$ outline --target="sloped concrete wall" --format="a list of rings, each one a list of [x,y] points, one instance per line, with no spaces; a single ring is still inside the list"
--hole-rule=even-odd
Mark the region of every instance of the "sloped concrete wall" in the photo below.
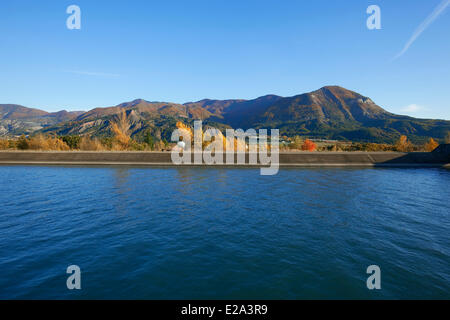
[[[425,152],[403,153],[395,152],[287,152],[279,154],[279,161],[281,166],[377,166],[428,166],[432,165],[439,166],[450,163],[450,150],[447,154],[447,146],[431,153]],[[0,164],[64,164],[68,165],[72,164],[79,165],[173,165],[170,152],[45,152],[23,151],[4,151],[0,153]],[[246,154],[245,164],[249,164],[249,154]],[[194,163],[192,155],[190,163]],[[236,154],[235,159],[234,163],[237,163]]]

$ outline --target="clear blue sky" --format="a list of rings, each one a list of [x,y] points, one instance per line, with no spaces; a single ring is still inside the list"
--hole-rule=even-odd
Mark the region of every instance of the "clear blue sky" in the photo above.
[[[371,97],[375,102],[389,111],[418,117],[450,119],[450,69],[449,56],[450,6],[434,20],[401,57],[392,60],[403,48],[419,25],[429,16],[442,0],[411,1],[407,0],[354,0],[266,1],[262,0],[108,1],[91,0],[29,1],[0,1],[0,103],[15,103],[51,111],[62,110],[87,110],[95,107],[110,106],[138,98],[154,101],[169,101],[181,103],[208,98],[254,98],[267,94],[290,96],[314,90],[326,85],[339,85]],[[82,30],[67,30],[66,25],[66,8],[72,4],[79,5],[82,13]],[[381,7],[382,30],[368,30],[366,26],[366,9],[371,3]]]

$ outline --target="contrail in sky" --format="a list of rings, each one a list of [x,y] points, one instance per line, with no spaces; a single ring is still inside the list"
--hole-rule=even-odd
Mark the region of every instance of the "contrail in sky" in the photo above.
[[[403,55],[420,35],[423,31],[425,31],[434,20],[439,17],[450,4],[450,0],[443,0],[434,10],[418,27],[414,32],[409,40],[406,44],[401,52],[394,57],[394,60],[398,58]]]

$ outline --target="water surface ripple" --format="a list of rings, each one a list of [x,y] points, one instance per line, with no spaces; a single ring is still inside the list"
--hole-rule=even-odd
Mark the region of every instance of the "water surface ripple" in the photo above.
[[[217,299],[386,298],[431,298],[450,299],[450,171],[443,169],[282,169],[276,176],[259,176],[259,169],[212,168],[34,167],[18,166],[0,166],[0,299],[77,299],[130,298],[147,299]],[[66,289],[66,268],[73,263],[82,269],[82,291]],[[366,268],[373,264],[379,265],[382,273],[382,290],[369,291],[366,286]]]

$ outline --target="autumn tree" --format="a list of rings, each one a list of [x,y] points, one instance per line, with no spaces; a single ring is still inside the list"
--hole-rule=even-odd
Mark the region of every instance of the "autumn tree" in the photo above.
[[[405,135],[402,135],[397,142],[395,146],[395,149],[400,152],[411,152],[413,149],[413,147],[411,143],[410,143]]]
[[[129,134],[129,130],[130,126],[128,122],[127,117],[125,110],[122,110],[118,115],[116,121],[111,123],[111,129],[115,136],[115,142],[114,149],[119,150],[127,150],[130,145],[131,138]]]
[[[305,151],[309,151],[311,152],[316,150],[317,149],[317,145],[312,141],[308,139],[306,139],[301,147],[301,150]]]
[[[57,137],[48,137],[47,140],[48,150],[62,151],[66,151],[70,150],[70,147],[61,139]]]
[[[9,148],[9,141],[5,139],[0,139],[0,150],[5,150]]]
[[[165,149],[165,145],[163,141],[159,140],[155,143],[154,148],[154,150],[159,151],[161,151]]]
[[[28,148],[34,150],[42,150],[63,151],[67,151],[70,149],[68,145],[61,139],[57,137],[47,136],[45,136],[41,134],[37,134],[31,138],[27,141],[28,144]]]
[[[29,149],[36,150],[49,150],[49,149],[48,145],[44,136],[40,134],[37,135],[29,139],[28,143],[29,145]]]
[[[424,149],[429,152],[431,152],[439,146],[439,144],[432,138],[430,138],[426,144],[425,143]]]
[[[99,140],[95,138],[92,138],[88,136],[82,136],[79,142],[79,149],[85,151],[100,151],[105,150],[105,148]]]

